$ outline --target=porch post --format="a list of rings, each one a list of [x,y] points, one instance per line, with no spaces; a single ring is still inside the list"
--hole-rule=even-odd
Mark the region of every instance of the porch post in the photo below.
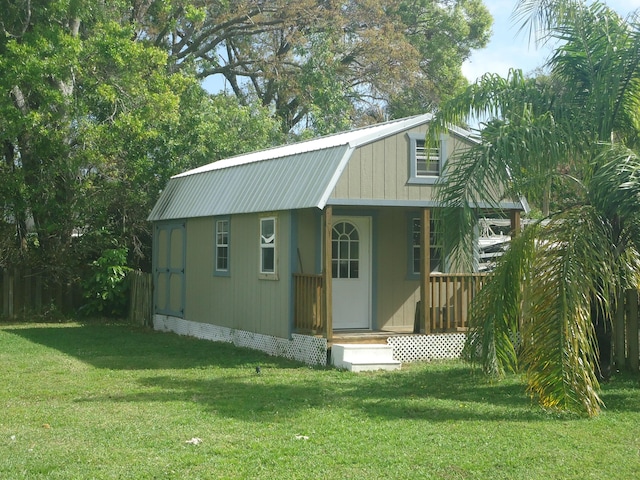
[[[513,237],[517,236],[521,231],[521,219],[519,210],[510,210],[510,232]]]
[[[420,297],[421,301],[420,318],[420,323],[421,329],[427,334],[431,333],[430,310],[431,305],[430,290],[430,273],[431,269],[430,264],[430,217],[431,212],[429,208],[423,208],[421,217],[420,236]]]
[[[324,212],[322,252],[323,264],[322,272],[323,278],[323,299],[324,333],[327,341],[331,341],[333,336],[332,315],[332,206],[326,206]]]

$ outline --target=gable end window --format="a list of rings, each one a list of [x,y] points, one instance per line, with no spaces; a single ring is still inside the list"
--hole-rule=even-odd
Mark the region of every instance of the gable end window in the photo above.
[[[274,279],[277,275],[277,221],[276,217],[265,217],[260,219],[260,272],[261,278],[267,278]]]
[[[410,147],[409,162],[409,183],[420,184],[432,184],[436,183],[441,175],[445,156],[444,148],[445,144],[443,135],[439,141],[427,146],[425,139],[425,134],[417,133],[408,133]]]
[[[216,220],[215,225],[215,267],[214,272],[216,275],[225,276],[229,275],[230,249],[230,220],[227,218]]]

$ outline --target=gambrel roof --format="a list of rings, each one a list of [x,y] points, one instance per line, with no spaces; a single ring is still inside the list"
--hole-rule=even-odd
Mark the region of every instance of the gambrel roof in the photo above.
[[[295,209],[315,207],[323,209],[333,189],[354,150],[361,146],[429,122],[432,116],[425,114],[310,140],[246,154],[218,161],[180,174],[171,178],[149,216],[150,221]]]
[[[432,118],[432,114],[423,114],[301,142],[250,153],[222,160],[173,176],[161,194],[148,219],[154,221],[247,213],[268,212],[308,208],[324,208],[355,150],[365,145],[427,124]],[[472,143],[476,141],[469,132],[455,127],[450,127],[449,132]],[[504,208],[527,209],[521,201],[505,203]],[[430,201],[417,201],[421,206],[433,206]]]

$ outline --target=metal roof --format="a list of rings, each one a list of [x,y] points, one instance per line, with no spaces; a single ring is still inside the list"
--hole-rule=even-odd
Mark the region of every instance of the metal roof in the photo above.
[[[152,221],[196,217],[283,210],[314,207],[323,208],[355,148],[426,123],[432,118],[430,113],[297,143],[251,153],[215,162],[172,177],[161,194],[148,219]]]

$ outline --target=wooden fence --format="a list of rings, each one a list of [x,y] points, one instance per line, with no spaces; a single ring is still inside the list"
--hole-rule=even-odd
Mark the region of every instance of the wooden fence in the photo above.
[[[153,289],[152,276],[150,273],[146,273],[139,271],[133,271],[128,274],[130,285],[130,296],[129,313],[128,318],[131,323],[142,326],[151,326],[153,323]]]
[[[48,281],[41,273],[28,269],[0,269],[0,317],[9,319],[20,318],[26,318],[32,315],[48,315],[53,313],[70,314],[77,310],[82,304],[83,299],[78,284],[61,285],[55,282]],[[129,274],[130,286],[130,302],[128,319],[133,323],[140,325],[152,325],[152,283],[151,274],[134,271]]]
[[[613,354],[615,364],[621,367],[629,368],[631,371],[638,372],[640,368],[640,334],[639,319],[640,291],[634,290],[628,290],[622,302],[620,303],[614,323]]]
[[[0,269],[0,315],[5,318],[14,318],[54,313],[54,311],[62,314],[72,312],[79,304],[81,297],[78,286],[74,284],[61,284],[45,277],[42,273],[29,269]]]

